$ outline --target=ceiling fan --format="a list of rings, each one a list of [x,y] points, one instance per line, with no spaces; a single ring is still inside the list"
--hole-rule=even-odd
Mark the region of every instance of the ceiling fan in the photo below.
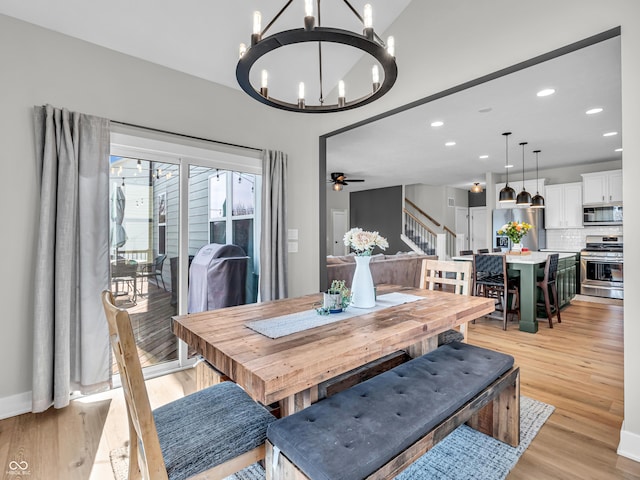
[[[343,187],[348,185],[347,180],[350,182],[364,182],[364,179],[351,179],[346,177],[344,173],[340,172],[334,172],[330,173],[331,179],[329,183],[333,182],[333,191],[342,191]]]

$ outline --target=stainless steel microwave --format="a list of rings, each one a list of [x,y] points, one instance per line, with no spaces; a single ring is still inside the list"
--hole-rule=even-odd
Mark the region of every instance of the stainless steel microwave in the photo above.
[[[583,207],[583,226],[600,225],[621,225],[623,222],[623,209],[622,205],[603,205],[599,206],[587,206]]]

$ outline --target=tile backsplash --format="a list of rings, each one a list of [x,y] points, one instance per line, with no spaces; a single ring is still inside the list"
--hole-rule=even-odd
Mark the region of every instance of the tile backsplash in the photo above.
[[[586,245],[586,235],[622,235],[622,226],[592,226],[579,229],[550,229],[546,230],[546,237],[547,249],[570,250],[581,251]]]

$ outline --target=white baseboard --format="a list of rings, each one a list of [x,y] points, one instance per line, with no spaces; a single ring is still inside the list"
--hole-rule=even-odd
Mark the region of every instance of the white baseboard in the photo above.
[[[640,435],[626,430],[624,422],[623,422],[620,435],[620,442],[617,450],[617,454],[631,459],[640,463]]]
[[[31,391],[0,398],[0,419],[3,419],[26,413],[31,412],[32,408],[32,392]]]

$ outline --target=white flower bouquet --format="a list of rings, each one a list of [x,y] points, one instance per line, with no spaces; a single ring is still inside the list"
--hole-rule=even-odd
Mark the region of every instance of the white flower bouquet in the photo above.
[[[364,231],[360,228],[353,228],[344,234],[344,244],[352,249],[359,256],[370,256],[373,250],[376,246],[383,250],[389,247],[387,240],[377,232]]]

